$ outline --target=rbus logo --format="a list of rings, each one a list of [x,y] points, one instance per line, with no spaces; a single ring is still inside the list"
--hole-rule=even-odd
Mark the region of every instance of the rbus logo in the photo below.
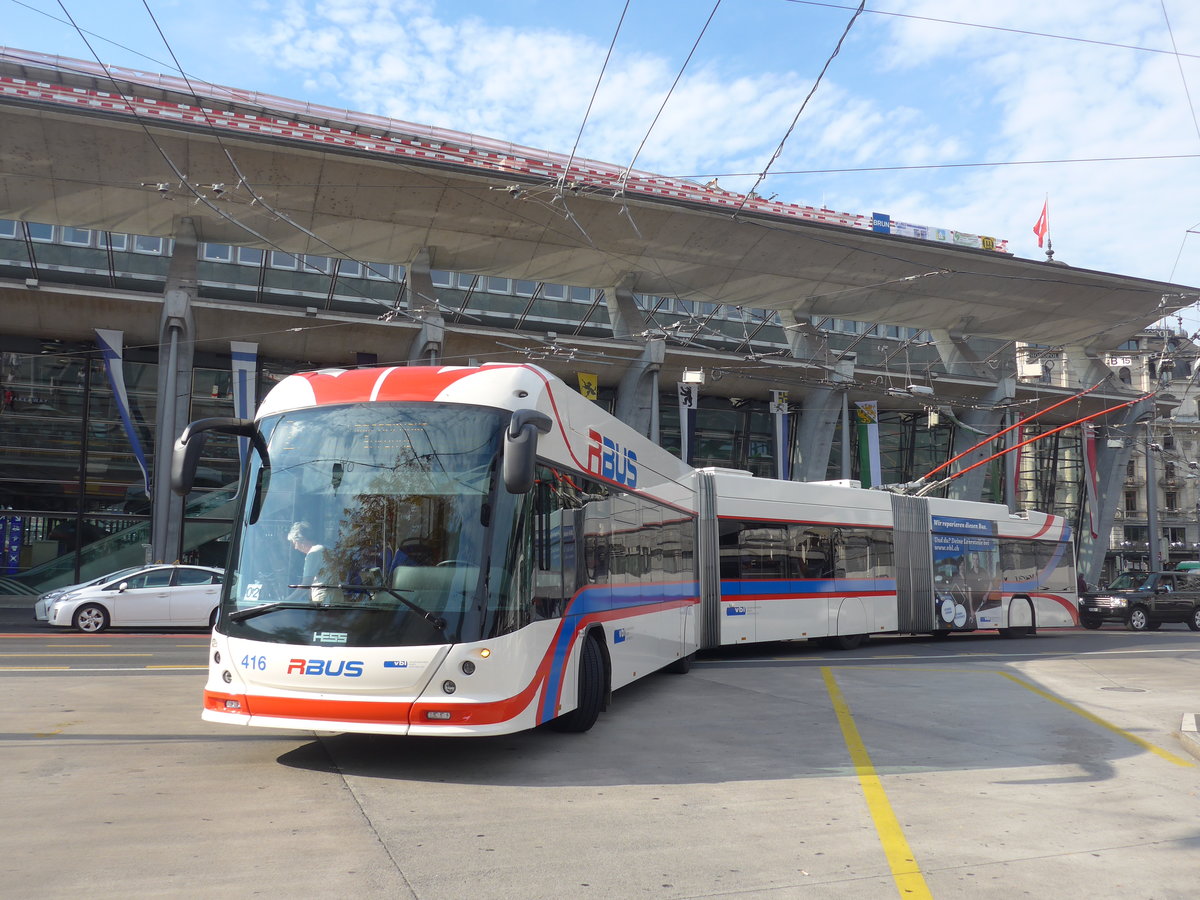
[[[603,436],[594,429],[589,429],[589,437],[593,443],[588,447],[587,462],[588,471],[634,489],[637,484],[636,452],[629,449],[623,449],[615,441]]]
[[[350,677],[360,677],[363,673],[364,663],[360,661],[338,661],[319,659],[290,659],[286,674],[294,674],[335,677],[339,676]]]

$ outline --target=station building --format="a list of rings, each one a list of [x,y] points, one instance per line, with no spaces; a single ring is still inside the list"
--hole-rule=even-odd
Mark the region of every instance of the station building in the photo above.
[[[0,528],[0,594],[30,593],[155,558],[222,564],[237,480],[238,446],[212,440],[193,496],[176,499],[161,478],[175,436],[191,419],[247,414],[276,380],[294,371],[328,367],[528,361],[548,369],[693,465],[745,469],[759,476],[901,484],[946,476],[1021,444],[939,487],[939,493],[1064,514],[1075,526],[1081,572],[1094,581],[1120,566],[1172,561],[1200,549],[1195,495],[1166,489],[1187,476],[1198,420],[1190,385],[1195,350],[1181,329],[1146,329],[1197,298],[1196,289],[1016,258],[995,238],[780,203],[468,136],[205,85],[201,90],[174,79],[9,50],[0,54]],[[865,427],[878,435],[878,459],[861,462]],[[1136,500],[1129,494],[1138,471],[1148,471]],[[1178,450],[1150,450],[1179,436]],[[1161,496],[1165,517],[1149,521]]]

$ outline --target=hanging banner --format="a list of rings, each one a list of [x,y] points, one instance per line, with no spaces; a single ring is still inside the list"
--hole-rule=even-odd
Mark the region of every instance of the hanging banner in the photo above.
[[[119,416],[139,467],[143,475],[143,482],[147,497],[152,496],[146,459],[131,417],[131,412],[123,375],[123,332],[117,330],[95,329],[99,348],[102,352],[107,375]]]
[[[598,376],[594,374],[577,372],[579,391],[583,397],[594,402],[598,400]]]
[[[256,402],[257,343],[231,341],[232,390],[235,417],[245,419],[253,418]],[[240,465],[245,466],[250,446],[249,438],[238,437]]]
[[[878,428],[878,405],[876,401],[856,402],[856,413],[858,425],[858,444],[860,471],[860,483],[865,489],[881,484],[881,470]]]
[[[0,517],[0,574],[12,575],[17,573],[20,569],[20,556],[23,543],[24,527],[24,519],[17,515],[7,514]]]
[[[1094,426],[1085,423],[1082,427],[1082,450],[1089,530],[1092,538],[1096,540],[1099,536],[1098,517],[1099,512],[1098,489],[1098,480],[1096,462],[1096,432]]]
[[[677,382],[679,402],[680,456],[683,461],[690,465],[692,457],[692,446],[694,441],[696,412],[698,401],[698,388],[697,384]]]
[[[789,436],[789,412],[788,391],[773,390],[770,411],[773,418],[774,440],[774,448],[776,463],[776,478],[783,480],[790,480],[791,474]]]

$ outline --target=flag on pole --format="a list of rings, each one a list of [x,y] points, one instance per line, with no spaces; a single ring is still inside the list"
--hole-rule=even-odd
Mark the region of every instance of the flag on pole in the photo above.
[[[878,419],[878,405],[876,401],[856,402],[857,409],[859,462],[860,466],[860,483],[862,487],[869,488],[882,483]]]
[[[96,328],[95,332],[97,336],[97,344],[103,355],[103,360],[117,411],[130,444],[136,461],[143,476],[143,483],[147,496],[152,496],[147,463],[131,414],[131,409],[123,373],[123,331]]]
[[[256,403],[257,343],[230,341],[232,382],[235,416],[244,419],[253,418]],[[244,465],[248,455],[250,444],[249,438],[243,437],[238,439],[240,463]]]
[[[1086,424],[1082,427],[1083,447],[1083,465],[1087,504],[1088,525],[1090,535],[1093,540],[1099,538],[1099,493],[1097,463],[1096,428],[1090,424]]]
[[[1048,197],[1044,204],[1040,215],[1036,223],[1033,228],[1033,232],[1037,236],[1039,249],[1043,247],[1045,238],[1048,232]]]

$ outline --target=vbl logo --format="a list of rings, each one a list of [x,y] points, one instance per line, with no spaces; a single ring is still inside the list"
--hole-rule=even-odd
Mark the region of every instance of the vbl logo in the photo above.
[[[637,484],[636,454],[633,450],[625,449],[609,438],[603,436],[594,429],[589,429],[589,437],[593,443],[588,447],[587,464],[588,471],[634,489]]]
[[[364,662],[358,661],[336,661],[320,659],[290,659],[286,674],[291,674],[355,677],[360,677],[363,673]]]

